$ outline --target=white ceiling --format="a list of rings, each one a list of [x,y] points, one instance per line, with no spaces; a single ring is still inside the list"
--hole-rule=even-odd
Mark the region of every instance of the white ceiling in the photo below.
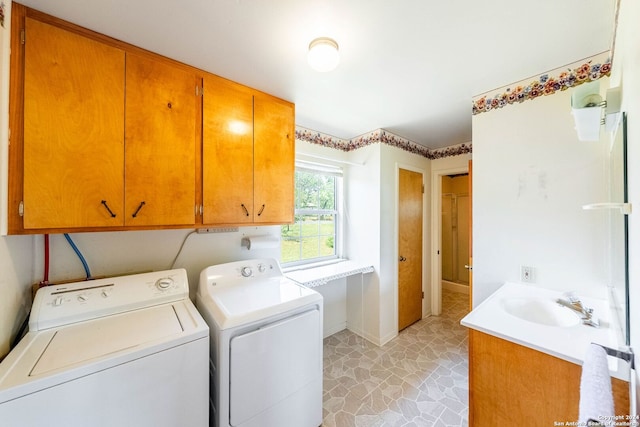
[[[531,77],[610,49],[614,24],[615,0],[447,0],[183,0],[22,0],[23,4],[91,29],[294,102],[297,125],[348,140],[379,128],[434,149],[471,141],[471,97],[486,91]],[[328,73],[318,73],[307,67],[306,54],[309,42],[317,36],[330,36],[340,44],[341,62],[337,69]]]

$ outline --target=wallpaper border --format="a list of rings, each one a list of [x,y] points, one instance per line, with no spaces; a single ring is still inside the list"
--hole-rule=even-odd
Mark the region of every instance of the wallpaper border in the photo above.
[[[606,76],[610,76],[611,70],[611,55],[610,50],[556,69],[531,79],[526,79],[512,84],[477,96],[472,99],[472,116],[502,108],[507,105],[519,103],[535,99],[541,96],[551,95],[559,91],[564,91],[582,84],[594,81]]]
[[[381,143],[396,147],[408,152],[425,157],[429,159],[437,159],[465,154],[473,152],[471,143],[465,143],[437,149],[430,149],[414,142],[396,135],[383,129],[378,129],[351,139],[342,139],[298,126],[296,126],[296,139],[329,148],[337,149],[344,152],[349,152],[372,144]]]

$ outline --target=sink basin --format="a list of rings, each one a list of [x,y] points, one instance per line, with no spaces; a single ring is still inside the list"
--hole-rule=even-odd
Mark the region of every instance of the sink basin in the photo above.
[[[548,326],[565,327],[569,327],[574,326],[580,323],[580,317],[570,309],[559,305],[555,301],[551,300],[534,298],[506,298],[502,300],[502,306],[507,313],[523,320]]]

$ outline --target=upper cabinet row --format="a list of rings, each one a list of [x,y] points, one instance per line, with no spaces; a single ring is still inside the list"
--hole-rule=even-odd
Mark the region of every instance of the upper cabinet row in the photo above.
[[[293,221],[294,110],[293,104],[219,77],[100,35],[14,3],[12,23],[9,172],[9,232],[13,234],[72,231],[111,230],[287,223]]]

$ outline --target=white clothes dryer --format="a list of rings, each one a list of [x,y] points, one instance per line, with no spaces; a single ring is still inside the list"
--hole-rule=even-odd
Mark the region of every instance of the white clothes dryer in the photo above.
[[[208,426],[208,381],[209,329],[189,298],[188,280],[185,269],[178,269],[44,287],[35,296],[27,334],[0,364],[0,423],[4,427],[34,427],[38,426],[91,427],[131,426],[142,427]]]
[[[279,263],[274,259],[255,259],[212,266],[202,270],[195,304],[211,328],[211,374],[210,419],[213,427],[318,427],[322,422],[322,336],[323,299],[319,293],[295,283],[283,275]]]

